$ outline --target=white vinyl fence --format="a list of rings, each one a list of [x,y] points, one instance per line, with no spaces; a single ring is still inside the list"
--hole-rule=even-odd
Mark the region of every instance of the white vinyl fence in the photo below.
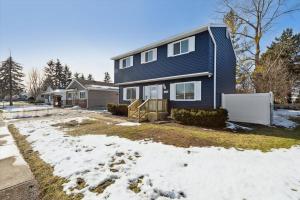
[[[273,111],[273,95],[270,91],[270,93],[264,93],[242,94],[222,94],[222,107],[227,109],[229,117],[229,121],[242,122],[259,124],[268,125],[272,125]]]

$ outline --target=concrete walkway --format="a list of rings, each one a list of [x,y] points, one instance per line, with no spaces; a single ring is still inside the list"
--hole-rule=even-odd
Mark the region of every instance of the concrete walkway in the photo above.
[[[13,138],[7,128],[5,123],[0,121],[0,199],[3,200],[34,200],[38,199],[38,189],[37,184],[33,176],[27,163],[25,162],[16,145]]]

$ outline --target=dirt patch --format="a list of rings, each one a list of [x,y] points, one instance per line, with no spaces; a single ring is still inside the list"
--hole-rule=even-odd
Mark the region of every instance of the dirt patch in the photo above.
[[[103,182],[94,188],[92,188],[88,189],[92,192],[100,194],[104,192],[106,188],[115,183],[115,179],[113,178],[109,178],[111,179],[108,179]]]
[[[13,125],[9,125],[8,127],[13,136],[20,151],[26,161],[29,165],[33,174],[39,185],[39,200],[52,200],[56,199],[63,200],[78,200],[82,199],[83,195],[81,194],[68,196],[63,190],[63,184],[67,182],[67,180],[63,178],[53,175],[53,167],[43,161],[39,156],[38,152],[34,151],[33,150],[30,145],[26,140],[26,137],[20,134],[18,130]]]
[[[80,190],[86,187],[87,186],[85,180],[82,178],[77,178],[76,183],[77,185],[74,189]]]
[[[138,177],[138,178],[134,180],[130,180],[129,183],[129,187],[127,188],[134,192],[137,193],[139,193],[141,190],[141,186],[144,176],[142,176]]]

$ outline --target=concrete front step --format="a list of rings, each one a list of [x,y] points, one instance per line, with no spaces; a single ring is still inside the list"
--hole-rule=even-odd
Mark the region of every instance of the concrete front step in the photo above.
[[[34,178],[34,177],[27,163],[25,162],[16,145],[13,138],[7,128],[5,124],[1,124],[0,129],[0,200],[38,200],[38,185]]]

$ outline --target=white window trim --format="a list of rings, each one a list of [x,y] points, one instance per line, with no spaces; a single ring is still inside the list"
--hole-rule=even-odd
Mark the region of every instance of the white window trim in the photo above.
[[[123,87],[123,92],[124,94],[124,90],[126,90],[126,95],[123,94],[123,102],[124,101],[129,101],[136,100],[134,99],[127,99],[127,89],[135,89],[136,91],[136,99],[137,99],[139,99],[139,87],[125,87],[124,89]]]
[[[157,48],[153,48],[155,49],[152,49],[145,51],[141,53],[141,64],[151,63],[152,62],[157,61]],[[151,51],[153,52],[152,55],[153,59],[150,61],[146,61],[145,57],[146,59],[146,53]]]
[[[174,57],[187,54],[192,52],[195,51],[195,36],[193,36],[179,40],[176,41],[169,44],[168,45],[168,52],[169,50],[169,45],[171,45],[172,46],[171,51],[172,52],[168,53],[168,57]],[[188,51],[183,53],[181,53],[181,42],[184,41],[187,40],[188,42]],[[180,53],[175,55],[174,54],[174,44],[177,44],[175,43],[180,43]],[[192,49],[190,41],[193,40],[194,44],[193,43],[193,47]]]
[[[87,94],[86,90],[83,90],[79,91],[79,99],[87,99]],[[83,98],[81,98],[80,93],[81,93],[84,92],[85,93],[85,97]]]
[[[202,98],[202,83],[201,81],[189,81],[187,82],[181,82],[173,83],[175,88],[173,89],[175,89],[174,93],[175,91],[174,97],[175,95],[175,99],[174,99],[171,100],[172,99],[170,98],[171,102],[172,101],[201,101],[202,100],[201,96]],[[194,99],[176,99],[176,90],[176,86],[180,84],[186,84],[188,83],[194,83]],[[200,96],[199,94],[200,98],[198,100],[196,97],[197,93],[196,92],[196,86],[197,82],[201,83],[200,84]],[[172,95],[170,91],[170,96],[171,97],[171,96]]]
[[[133,66],[133,56],[129,56],[124,58],[123,58],[119,60],[119,69],[125,69]],[[123,60],[126,60],[124,59],[129,59],[129,66],[123,67]]]

